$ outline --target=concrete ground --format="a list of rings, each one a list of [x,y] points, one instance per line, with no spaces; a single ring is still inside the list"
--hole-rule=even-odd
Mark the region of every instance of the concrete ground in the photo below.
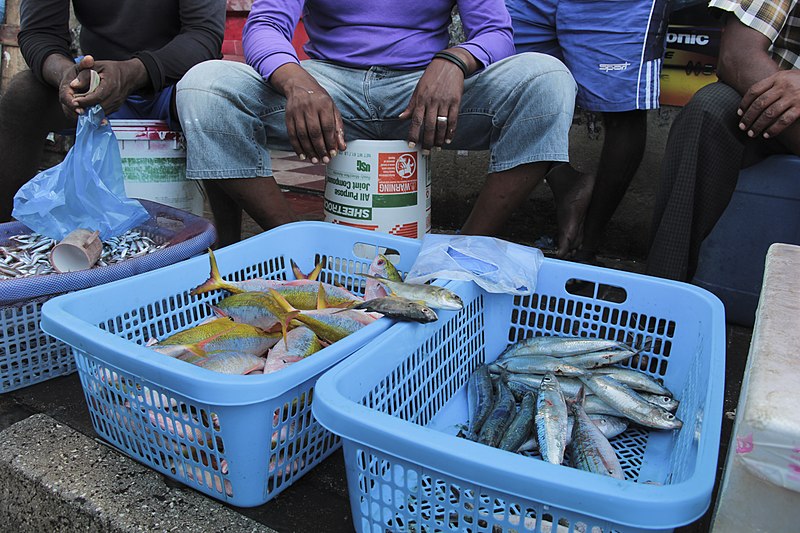
[[[353,530],[342,453],[337,451],[273,500],[259,507],[247,509],[234,508],[202,495],[135,462],[100,441],[93,430],[77,373],[0,395],[0,503],[0,519],[7,531],[211,531],[348,532]],[[276,159],[281,181],[301,219],[322,219],[322,168],[304,167],[288,156]],[[719,470],[726,454],[752,330],[729,323],[727,330],[727,359],[726,388]],[[629,258],[602,257],[607,266],[641,273],[644,263]],[[695,524],[678,529],[683,533],[697,533],[708,531],[710,511]],[[248,218],[244,233],[245,238],[259,231]]]

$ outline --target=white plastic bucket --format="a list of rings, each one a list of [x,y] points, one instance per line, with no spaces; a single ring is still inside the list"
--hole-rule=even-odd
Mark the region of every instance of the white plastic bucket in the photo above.
[[[394,140],[387,141],[357,140],[348,143],[348,149],[333,158],[327,166],[324,202],[325,221],[396,235],[420,239],[431,230],[431,183],[429,157],[422,154],[420,150],[410,150],[406,141]]]
[[[122,160],[126,194],[132,198],[143,198],[189,212],[198,216],[203,216],[204,208],[204,195],[202,187],[198,181],[186,179],[186,155],[184,138],[180,132],[171,131],[166,122],[154,120],[111,120],[111,125],[117,139]]]

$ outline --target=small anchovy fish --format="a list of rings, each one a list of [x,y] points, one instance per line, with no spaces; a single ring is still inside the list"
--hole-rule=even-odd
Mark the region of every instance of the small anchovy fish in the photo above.
[[[535,395],[531,392],[527,392],[521,401],[519,409],[506,430],[498,445],[500,449],[508,451],[516,451],[526,440],[531,433],[534,423],[534,416],[536,405]]]
[[[468,415],[469,419],[467,431],[468,430],[467,438],[471,440],[477,440],[479,431],[488,417],[492,410],[494,401],[493,394],[494,386],[488,372],[488,367],[483,363],[470,375],[467,385]]]
[[[453,310],[459,310],[463,308],[463,302],[459,296],[446,288],[438,286],[425,284],[415,284],[395,281],[366,274],[364,276],[368,279],[377,280],[389,290],[391,294],[403,297],[411,300],[424,302],[427,306],[434,309]]]
[[[626,344],[616,341],[593,338],[545,336],[536,336],[527,338],[510,345],[502,352],[498,359],[528,355],[545,355],[553,357],[568,357],[602,350],[625,349],[631,349]]]
[[[0,280],[39,275],[47,275],[56,273],[49,260],[49,253],[58,242],[54,239],[35,233],[10,236],[5,246],[0,246]],[[106,266],[163,249],[168,243],[159,244],[134,229],[124,234],[104,241],[100,257],[96,265],[101,267]]]
[[[571,443],[569,447],[570,451],[571,462],[574,467],[583,470],[613,477],[617,479],[624,479],[623,470],[614,450],[603,433],[588,416],[582,408],[583,398],[583,393],[581,390],[576,401],[571,403],[570,407],[574,420]]]
[[[562,464],[566,447],[568,414],[566,402],[557,378],[551,373],[547,373],[542,380],[536,402],[535,423],[540,452],[545,461],[555,464]]]
[[[516,403],[513,396],[506,385],[502,380],[498,380],[496,398],[492,410],[481,428],[479,433],[478,442],[494,447],[496,448],[506,429],[513,418],[516,410]]]
[[[592,414],[588,414],[589,417],[607,439],[611,439],[623,433],[627,430],[628,424],[625,419],[613,416]],[[539,448],[538,442],[535,436],[532,436],[523,442],[516,451],[519,452],[538,452]],[[568,448],[572,441],[572,434],[574,427],[574,416],[568,416],[567,444]]]
[[[388,317],[425,323],[436,321],[438,317],[434,310],[420,302],[397,296],[384,296],[386,297],[375,298],[355,305],[350,309],[364,309],[370,311],[376,312]]]
[[[660,407],[645,400],[632,389],[625,385],[615,381],[613,377],[606,375],[598,375],[594,376],[581,377],[581,381],[602,400],[627,418],[643,426],[658,429],[678,429],[682,428],[682,422],[672,413]]]

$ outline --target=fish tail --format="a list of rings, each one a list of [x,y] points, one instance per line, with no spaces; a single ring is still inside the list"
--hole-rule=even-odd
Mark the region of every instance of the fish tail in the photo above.
[[[307,279],[312,280],[317,280],[322,270],[324,264],[321,260],[309,274],[308,273]]]
[[[194,296],[218,289],[225,289],[233,293],[243,292],[234,285],[221,278],[213,251],[209,248],[208,248],[210,267],[210,274],[208,279],[204,282],[190,291],[190,295]]]
[[[291,267],[293,272],[296,279],[307,279],[312,281],[316,281],[323,267],[323,263],[322,261],[317,264],[311,272],[307,275],[303,273],[293,259],[290,259]]]

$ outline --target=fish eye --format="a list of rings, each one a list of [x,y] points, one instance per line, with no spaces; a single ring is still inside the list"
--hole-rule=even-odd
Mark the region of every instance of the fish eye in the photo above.
[[[673,414],[671,413],[667,413],[665,418],[668,420],[671,420],[675,418]]]
[[[550,376],[549,375],[545,375],[543,379],[543,382],[548,382],[548,384],[551,380]]]

